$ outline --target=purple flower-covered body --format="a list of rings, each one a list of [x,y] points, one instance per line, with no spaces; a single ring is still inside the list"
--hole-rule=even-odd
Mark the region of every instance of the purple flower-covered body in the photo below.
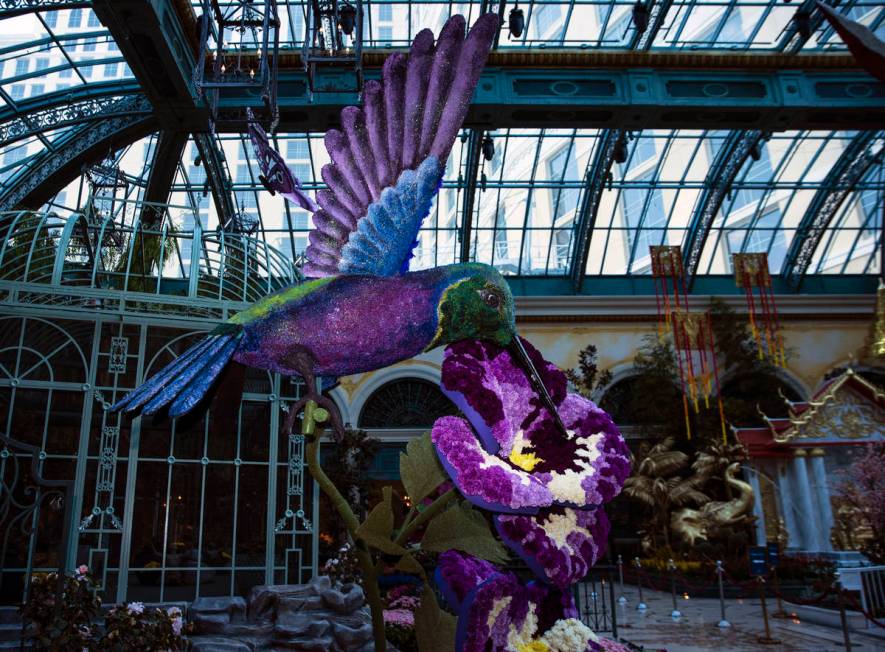
[[[235,361],[288,375],[297,375],[306,365],[318,376],[340,376],[382,368],[421,353],[433,339],[438,329],[438,306],[445,290],[460,280],[494,272],[479,265],[462,264],[441,267],[392,277],[361,275],[330,277],[285,290],[261,301],[230,320],[242,326],[244,336],[234,356]]]

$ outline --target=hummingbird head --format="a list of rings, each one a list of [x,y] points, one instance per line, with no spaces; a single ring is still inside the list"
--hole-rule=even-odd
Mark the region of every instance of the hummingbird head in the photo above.
[[[507,348],[513,358],[524,370],[533,386],[555,419],[562,432],[566,432],[557,409],[541,377],[522,344],[515,327],[515,310],[513,297],[505,278],[493,267],[484,264],[472,263],[451,266],[455,273],[441,295],[438,305],[438,327],[434,337],[425,349],[425,352],[437,347],[468,339],[486,340]]]
[[[437,331],[425,350],[467,339],[479,339],[493,342],[501,346],[508,346],[516,335],[513,298],[508,285],[502,275],[495,269],[487,265],[474,263],[452,266],[453,275],[441,294],[437,308],[438,324]]]

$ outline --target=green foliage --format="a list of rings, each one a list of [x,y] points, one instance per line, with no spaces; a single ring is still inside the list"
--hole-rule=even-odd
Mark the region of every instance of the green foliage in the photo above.
[[[360,524],[356,532],[356,536],[370,546],[388,554],[401,555],[407,551],[393,541],[391,537],[393,532],[394,522],[394,516],[392,506],[392,491],[390,487],[383,487],[383,499],[373,508],[364,522]]]
[[[422,550],[441,552],[451,549],[457,549],[483,559],[496,563],[507,562],[508,556],[505,548],[494,536],[484,516],[465,501],[454,505],[430,521],[421,543]]]
[[[400,453],[400,475],[410,499],[413,504],[418,504],[428,496],[447,479],[446,475],[435,453],[429,432],[409,442],[405,453]]]
[[[106,615],[105,622],[106,631],[98,644],[97,650],[119,652],[153,652],[157,650],[176,652],[190,648],[189,642],[181,636],[183,629],[181,611],[174,607],[167,611],[159,608],[147,608],[140,603],[129,603],[114,608]]]
[[[438,605],[436,597],[430,587],[425,585],[421,599],[421,604],[415,614],[415,625],[418,648],[423,652],[449,652],[454,649],[457,620],[455,616],[444,611]]]
[[[62,578],[61,600],[57,603],[59,580],[57,573],[38,574],[33,577],[28,599],[21,609],[23,620],[27,628],[29,638],[35,649],[63,651],[153,652],[157,650],[176,652],[189,649],[189,643],[182,635],[186,630],[181,611],[174,607],[167,610],[148,608],[137,602],[120,605],[108,611],[104,618],[104,627],[97,624],[101,614],[101,601],[97,594],[98,584],[87,574],[85,566],[81,566],[73,576],[67,575]]]
[[[89,576],[79,573],[75,576],[64,575],[59,581],[58,573],[33,574],[27,602],[21,608],[22,617],[34,647],[38,649],[53,650],[89,649],[97,637],[97,629],[94,623],[100,611],[101,601],[96,594],[97,585]],[[61,599],[57,601],[60,580],[62,585]]]
[[[598,355],[597,346],[590,344],[579,352],[579,363],[577,369],[570,369],[565,372],[569,380],[575,387],[578,393],[589,399],[596,390],[603,388],[611,382],[613,376],[609,370],[600,371],[598,367]]]

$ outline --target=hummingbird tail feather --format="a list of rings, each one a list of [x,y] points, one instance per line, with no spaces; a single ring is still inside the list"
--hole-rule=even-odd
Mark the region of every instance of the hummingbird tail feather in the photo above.
[[[208,392],[219,375],[231,360],[242,337],[242,330],[224,325],[218,328],[113,406],[111,410],[122,410],[150,415],[168,406],[170,417],[178,417],[190,411]]]

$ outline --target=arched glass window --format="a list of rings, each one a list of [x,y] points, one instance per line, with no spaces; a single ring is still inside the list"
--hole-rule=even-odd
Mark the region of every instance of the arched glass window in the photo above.
[[[413,378],[404,378],[388,382],[373,393],[364,405],[359,418],[358,427],[363,428],[430,428],[438,417],[458,414],[457,408],[441,391],[435,383]]]

